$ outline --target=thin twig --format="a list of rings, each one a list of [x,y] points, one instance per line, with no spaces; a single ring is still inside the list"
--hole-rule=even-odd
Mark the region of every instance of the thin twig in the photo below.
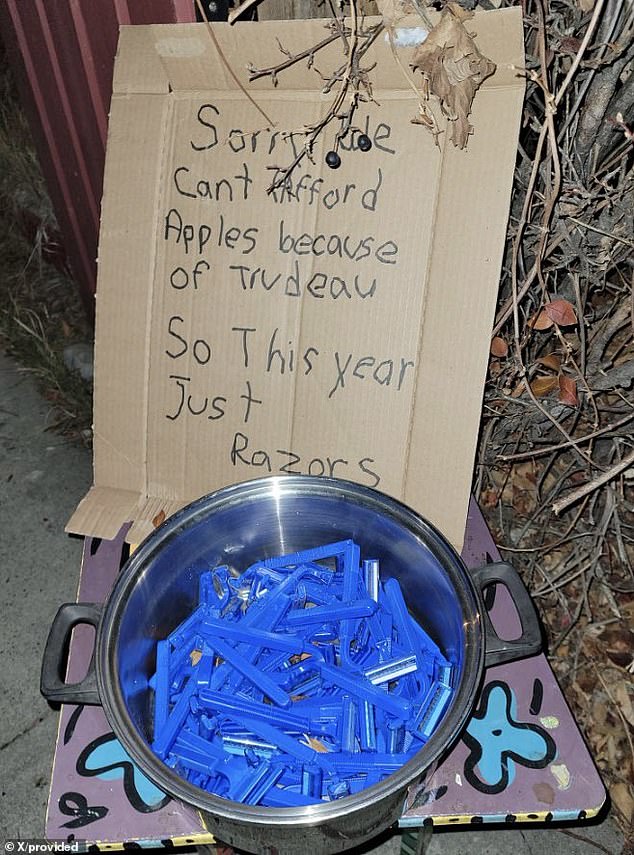
[[[237,7],[230,12],[227,19],[229,24],[232,24],[240,17],[249,9],[254,5],[261,1],[259,0],[244,0]]]
[[[567,218],[579,226],[588,229],[588,230],[604,236],[621,243],[629,247],[634,248],[634,241],[628,240],[617,235],[610,233],[579,220],[574,217],[570,216]]]
[[[552,505],[552,509],[557,516],[563,510],[581,498],[591,493],[603,485],[607,483],[634,464],[634,448],[627,456],[600,475],[578,488],[572,491],[562,498],[556,501]]]
[[[290,56],[285,60],[274,66],[263,69],[249,69],[249,83],[266,76],[270,76],[274,78],[280,72],[290,67],[301,60],[311,57],[323,48],[340,38],[339,32],[332,34],[313,46],[297,54]]]
[[[344,27],[343,22],[339,25],[337,37],[342,38],[346,47],[347,57],[344,69],[341,76],[341,84],[333,101],[328,109],[316,123],[305,128],[303,132],[306,138],[303,146],[297,153],[289,165],[285,167],[275,167],[275,177],[266,191],[270,193],[289,184],[290,176],[303,159],[311,156],[314,145],[322,132],[333,120],[338,119],[350,126],[352,115],[357,107],[359,99],[359,86],[364,85],[363,73],[358,66],[359,59],[367,50],[382,30],[383,26],[382,22],[364,33],[360,34],[359,29],[356,0],[351,0],[351,26],[349,31]],[[341,110],[351,89],[350,104],[348,112],[342,115]],[[335,147],[342,135],[341,130],[335,137]],[[359,45],[360,35],[365,37],[364,43]]]
[[[630,732],[629,726],[618,704],[615,700],[596,665],[593,663],[594,670],[606,693],[609,699],[613,705],[622,723],[630,749],[632,762],[634,765],[634,746]]]
[[[563,442],[558,444],[510,455],[501,455],[497,458],[504,462],[515,462],[549,454],[556,451],[569,447],[569,442]],[[615,422],[576,440],[579,445],[597,437],[611,432],[626,424],[634,419],[634,410],[621,419]]]
[[[512,316],[514,301],[512,295],[504,304],[502,308],[497,314],[494,329],[493,327],[492,337],[498,335],[505,323]],[[520,301],[526,296],[537,276],[537,264],[535,263],[525,278],[521,288],[517,291],[517,300]],[[564,240],[564,235],[557,235],[551,242],[544,253],[544,258],[546,258],[559,247]]]
[[[239,88],[251,103],[264,118],[267,123],[267,127],[271,128],[277,126],[273,121],[255,100],[239,79],[224,53],[215,34],[213,27],[207,16],[201,0],[196,0],[197,7],[202,17],[206,24],[206,29],[222,62],[230,75]]]
[[[517,553],[533,553],[538,552],[544,555],[552,550],[561,546],[565,543],[575,539],[591,536],[591,532],[581,532],[575,535],[570,536],[570,533],[575,527],[579,521],[585,509],[585,504],[580,509],[569,525],[562,537],[554,542],[534,547],[512,547],[501,544],[498,544],[498,548],[502,550]],[[519,543],[522,538],[518,538]]]
[[[568,829],[558,829],[559,832],[584,843],[608,855],[615,855],[612,851],[603,846],[603,845],[584,836],[576,833]]]
[[[580,46],[565,79],[554,98],[554,104],[555,108],[559,105],[567,89],[575,75],[588,46],[600,18],[605,0],[596,0],[592,17]]]

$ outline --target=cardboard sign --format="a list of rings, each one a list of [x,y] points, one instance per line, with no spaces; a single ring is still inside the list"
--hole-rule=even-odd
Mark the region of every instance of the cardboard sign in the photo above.
[[[340,168],[330,170],[324,161],[337,129],[330,125],[284,186],[271,190],[271,184],[302,148],[301,128],[322,118],[334,96],[322,94],[318,73],[301,62],[280,76],[277,88],[268,77],[248,85],[246,63],[265,68],[281,60],[277,42],[298,52],[324,38],[324,21],[216,26],[223,52],[273,123],[272,128],[230,77],[204,24],[122,28],[111,111],[101,230],[97,305],[94,448],[95,484],[68,524],[71,530],[110,538],[124,521],[134,519],[131,541],[149,532],[156,512],[169,512],[220,486],[266,475],[303,473],[347,478],[399,497],[437,525],[458,548],[462,543],[524,87],[516,71],[523,59],[520,9],[477,14],[471,29],[498,69],[477,94],[471,119],[476,130],[466,151],[457,151],[442,135],[439,149],[421,127],[411,124],[417,102],[385,42],[379,39],[364,61],[370,67],[375,100],[362,103],[355,117],[355,131],[342,141]],[[342,64],[341,48],[335,42],[315,59],[322,74]],[[367,153],[357,147],[359,132],[373,142]]]

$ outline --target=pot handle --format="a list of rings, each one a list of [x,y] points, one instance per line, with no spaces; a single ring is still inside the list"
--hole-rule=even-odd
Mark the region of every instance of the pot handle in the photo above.
[[[542,649],[542,632],[536,608],[521,578],[513,566],[505,562],[494,562],[470,571],[472,578],[482,597],[485,586],[496,583],[501,583],[508,589],[520,619],[522,632],[519,638],[512,640],[505,640],[500,638],[494,628],[487,611],[483,609],[485,636],[485,668],[538,654]]]
[[[40,686],[41,694],[50,702],[100,705],[100,700],[97,687],[93,649],[87,673],[83,680],[73,684],[66,684],[60,675],[66,658],[65,654],[72,630],[77,624],[90,624],[97,630],[101,618],[103,606],[99,604],[87,603],[66,603],[60,607],[53,621],[45,646],[42,663]]]

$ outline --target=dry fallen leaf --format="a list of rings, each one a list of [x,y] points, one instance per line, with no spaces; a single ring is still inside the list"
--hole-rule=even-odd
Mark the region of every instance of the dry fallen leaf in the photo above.
[[[190,653],[190,659],[192,666],[196,666],[202,657],[202,651],[195,648]]]
[[[306,739],[309,746],[314,750],[320,753],[328,753],[328,748],[318,739],[307,734],[304,734],[305,739]]]
[[[599,639],[604,646],[605,653],[611,661],[619,667],[626,668],[634,658],[634,632],[625,624],[618,627],[611,627],[605,630],[599,635]]]
[[[623,682],[619,682],[616,686],[613,691],[614,698],[623,716],[634,729],[634,709],[632,703],[626,684]]]
[[[581,40],[574,37],[567,36],[562,38],[559,44],[559,51],[562,53],[574,56],[578,52],[581,45]]]
[[[412,66],[423,74],[429,93],[439,98],[442,111],[452,124],[451,140],[459,148],[465,148],[469,136],[473,129],[468,120],[475,94],[483,81],[495,72],[496,65],[481,53],[462,23],[474,15],[455,3],[450,3],[443,9],[439,22],[432,30],[424,43],[417,48],[412,61]]]
[[[598,729],[604,729],[607,720],[608,712],[606,702],[598,700],[594,702],[592,709],[592,719],[594,726]]]
[[[560,326],[570,326],[577,323],[577,317],[574,309],[571,303],[563,299],[555,299],[545,305],[543,310],[552,321]]]
[[[155,528],[157,528],[166,520],[166,515],[164,510],[160,510],[152,519],[152,523]]]
[[[634,800],[631,789],[625,782],[620,782],[609,788],[612,801],[624,818],[626,822],[630,823],[634,815]]]
[[[575,380],[562,374],[558,379],[559,389],[560,389],[558,398],[559,402],[572,407],[576,407],[579,405],[579,401],[577,393],[577,386]]]
[[[514,465],[510,478],[515,487],[521,490],[533,491],[537,480],[533,461],[528,461]]]
[[[530,493],[524,490],[516,488],[513,484],[511,496],[512,494],[511,504],[514,512],[522,517],[528,516],[536,509],[536,496],[534,491]]]
[[[489,373],[491,378],[494,379],[500,375],[504,370],[502,365],[499,361],[493,360],[489,367]]]
[[[551,375],[552,376],[538,377],[530,383],[530,387],[536,397],[541,397],[547,395],[559,386],[559,382],[557,376]]]
[[[617,765],[618,761],[617,743],[616,743],[614,730],[613,730],[608,737],[606,745],[609,764],[611,767],[615,767]]]
[[[538,358],[536,361],[540,364],[557,372],[558,372],[561,366],[561,360],[559,356],[554,353],[550,353],[543,357]]]
[[[496,490],[488,489],[483,491],[480,497],[480,504],[488,508],[492,508],[496,506],[499,500],[499,494]]]
[[[553,320],[548,315],[543,308],[529,319],[527,323],[530,328],[541,331],[551,328],[553,325]]]
[[[490,351],[492,355],[501,358],[508,356],[508,346],[504,339],[498,336],[497,336],[492,339],[490,347]]]
[[[403,18],[415,12],[415,8],[409,0],[377,0],[377,5],[379,12],[382,16],[385,28],[389,31],[396,27]]]

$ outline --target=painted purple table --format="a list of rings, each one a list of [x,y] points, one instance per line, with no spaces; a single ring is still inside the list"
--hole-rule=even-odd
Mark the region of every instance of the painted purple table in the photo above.
[[[473,715],[459,743],[424,783],[410,789],[399,824],[403,829],[443,824],[587,820],[598,812],[606,799],[604,787],[546,658],[542,655],[488,670]],[[91,850],[212,844],[215,840],[204,828],[196,811],[164,795],[133,765],[114,736],[100,707],[65,706],[61,713],[48,806],[46,834],[49,839],[75,838]],[[107,597],[125,556],[124,529],[114,541],[85,540],[78,601],[101,602]],[[463,558],[469,567],[500,558],[476,503],[471,502]],[[496,629],[502,637],[513,638],[519,634],[519,619],[505,587],[491,588],[487,606]],[[86,671],[92,645],[88,627],[75,628],[67,676],[69,683],[80,679]]]

